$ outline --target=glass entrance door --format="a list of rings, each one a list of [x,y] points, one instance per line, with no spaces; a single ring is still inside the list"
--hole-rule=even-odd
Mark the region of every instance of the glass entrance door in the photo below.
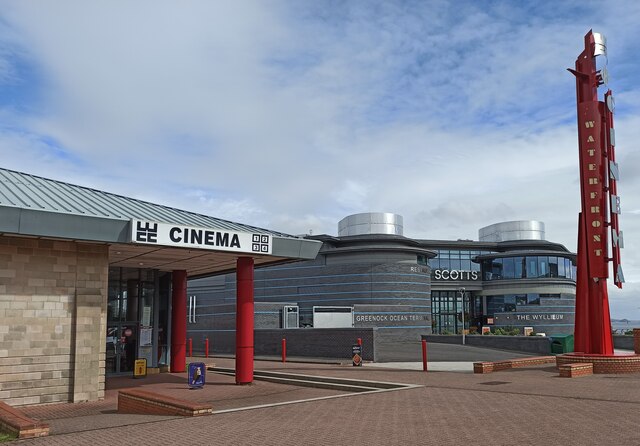
[[[106,373],[110,374],[129,373],[133,371],[137,352],[137,341],[138,337],[137,328],[137,323],[129,322],[111,324],[107,326],[105,365]]]
[[[432,291],[432,317],[434,322],[432,325],[433,333],[438,334],[461,334],[463,329],[462,321],[463,317],[462,311],[464,311],[464,329],[468,328],[470,323],[469,314],[469,303],[472,298],[468,293],[465,299],[465,309],[462,308],[462,298],[459,291]]]

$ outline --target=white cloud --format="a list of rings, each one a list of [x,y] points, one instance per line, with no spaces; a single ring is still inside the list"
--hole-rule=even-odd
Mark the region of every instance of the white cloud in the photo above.
[[[640,113],[635,49],[640,38],[640,4],[613,0],[602,10],[599,3],[575,1],[555,3],[399,2],[323,2],[305,3],[270,1],[223,2],[187,1],[177,8],[174,2],[5,2],[0,13],[0,151],[2,166],[291,233],[337,233],[337,222],[351,212],[393,211],[405,216],[405,235],[426,238],[477,238],[478,228],[503,220],[536,219],[546,222],[548,238],[574,249],[579,201],[574,80],[567,71],[581,50],[583,36],[591,26],[608,34],[610,71],[618,105],[616,119],[625,241],[623,260],[628,283],[640,282],[637,254],[640,250],[640,198],[634,193],[640,182]],[[12,88],[17,85],[28,86],[32,96]]]

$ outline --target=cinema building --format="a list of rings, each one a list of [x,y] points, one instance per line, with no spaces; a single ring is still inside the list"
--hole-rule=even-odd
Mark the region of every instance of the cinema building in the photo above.
[[[402,216],[386,213],[368,213],[349,216],[339,222],[338,235],[307,236],[323,244],[316,259],[257,269],[255,275],[256,321],[256,349],[281,337],[276,329],[361,329],[357,336],[367,336],[366,329],[375,329],[377,336],[386,335],[396,339],[417,338],[422,334],[459,334],[463,328],[469,333],[503,329],[524,333],[568,334],[573,332],[575,305],[575,255],[559,244],[545,240],[544,223],[537,221],[500,222],[479,230],[479,240],[427,240],[404,237]],[[199,342],[205,337],[216,340],[216,349],[224,349],[230,332],[234,329],[234,275],[226,275],[193,280],[187,285],[191,301],[188,336]]]
[[[0,399],[11,405],[97,400],[104,396],[105,377],[112,374],[132,373],[135,359],[145,359],[149,373],[163,369],[180,372],[185,368],[187,309],[186,282],[190,278],[237,271],[236,301],[241,309],[238,329],[236,382],[250,382],[253,377],[253,268],[300,260],[314,260],[322,243],[271,231],[5,169],[0,169]]]

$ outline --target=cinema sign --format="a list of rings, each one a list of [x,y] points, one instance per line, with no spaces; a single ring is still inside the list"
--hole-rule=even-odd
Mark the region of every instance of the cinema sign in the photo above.
[[[194,227],[132,219],[130,238],[131,243],[184,248],[239,252],[257,254],[272,254],[272,236],[267,234],[251,233]]]
[[[480,271],[460,270],[452,270],[436,269],[433,273],[433,280],[450,281],[475,281],[480,279]]]

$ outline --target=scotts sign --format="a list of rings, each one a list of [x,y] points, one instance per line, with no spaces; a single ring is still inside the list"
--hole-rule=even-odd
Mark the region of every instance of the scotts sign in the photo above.
[[[267,234],[262,234],[228,231],[217,229],[210,229],[177,225],[133,219],[131,223],[131,243],[158,245],[175,247],[260,254],[272,254],[272,237]]]
[[[433,271],[432,276],[434,280],[455,281],[461,280],[468,281],[474,281],[480,279],[480,271],[460,270],[451,270],[437,269]]]

